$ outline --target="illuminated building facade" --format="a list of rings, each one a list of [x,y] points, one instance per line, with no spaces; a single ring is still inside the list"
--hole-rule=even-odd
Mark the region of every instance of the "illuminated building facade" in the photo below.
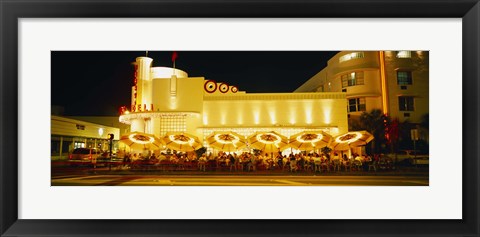
[[[294,92],[342,92],[346,93],[348,116],[354,118],[364,112],[369,112],[374,109],[379,109],[385,114],[389,115],[393,118],[398,118],[400,122],[407,121],[414,123],[420,123],[422,117],[429,112],[429,51],[343,51],[331,58],[326,67],[298,88]]]
[[[58,160],[67,159],[68,155],[76,148],[96,148],[100,150],[105,151],[109,149],[109,145],[108,134],[114,134],[114,139],[118,140],[120,133],[120,129],[112,126],[107,126],[96,123],[89,122],[81,120],[52,115],[51,118],[51,156],[52,160]],[[114,143],[116,146],[117,142]]]
[[[308,130],[322,130],[334,136],[348,131],[347,106],[346,94],[341,92],[310,93],[248,93],[240,90],[235,86],[199,77],[189,77],[187,73],[182,70],[164,67],[152,67],[153,59],[146,57],[137,57],[135,64],[135,72],[132,93],[131,106],[121,108],[120,122],[130,125],[131,132],[142,132],[162,137],[168,132],[186,132],[197,136],[203,141],[203,145],[207,146],[205,138],[216,131],[232,131],[245,136],[264,131],[274,131],[287,137],[296,133]]]

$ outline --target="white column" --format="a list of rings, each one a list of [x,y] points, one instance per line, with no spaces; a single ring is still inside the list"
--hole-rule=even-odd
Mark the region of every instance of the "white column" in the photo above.
[[[133,119],[131,122],[131,132],[145,132],[145,122],[143,118],[136,118],[138,119]]]
[[[141,103],[142,111],[145,103],[149,107],[152,102],[152,80],[150,75],[152,59],[147,57],[137,57],[136,62],[138,67],[137,72],[137,105]]]

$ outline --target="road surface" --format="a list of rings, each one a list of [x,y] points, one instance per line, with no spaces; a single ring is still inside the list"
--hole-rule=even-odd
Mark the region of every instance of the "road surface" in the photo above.
[[[255,176],[221,175],[196,176],[184,175],[110,175],[106,174],[100,175],[65,175],[53,177],[51,185],[54,186],[114,186],[118,185],[123,186],[429,186],[429,181],[428,176],[382,176],[378,175],[370,176],[305,176],[286,175],[276,176]]]

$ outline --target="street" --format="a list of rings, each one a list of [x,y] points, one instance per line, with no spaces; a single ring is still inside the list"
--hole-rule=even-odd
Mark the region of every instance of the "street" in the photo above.
[[[263,176],[215,175],[202,176],[182,175],[111,175],[107,174],[99,175],[80,175],[67,175],[52,177],[51,186],[114,186],[118,185],[125,186],[429,186],[429,181],[428,176],[404,176],[400,175],[394,176],[379,176],[375,175],[369,176],[316,176],[312,175],[306,176],[287,175],[277,176]]]

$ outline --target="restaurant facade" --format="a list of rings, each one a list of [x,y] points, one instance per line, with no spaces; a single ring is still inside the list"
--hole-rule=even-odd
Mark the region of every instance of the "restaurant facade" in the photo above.
[[[224,131],[231,131],[247,137],[258,132],[275,132],[287,137],[303,131],[320,130],[334,136],[348,132],[347,105],[346,93],[340,92],[330,92],[274,93],[249,93],[234,85],[202,77],[190,77],[187,72],[177,69],[165,67],[152,67],[153,59],[148,57],[137,57],[135,63],[135,70],[131,95],[131,104],[121,108],[119,122],[130,125],[130,131],[151,134],[160,138],[171,132],[184,132],[197,136],[202,142],[204,147],[208,148],[207,137],[215,132]]]

